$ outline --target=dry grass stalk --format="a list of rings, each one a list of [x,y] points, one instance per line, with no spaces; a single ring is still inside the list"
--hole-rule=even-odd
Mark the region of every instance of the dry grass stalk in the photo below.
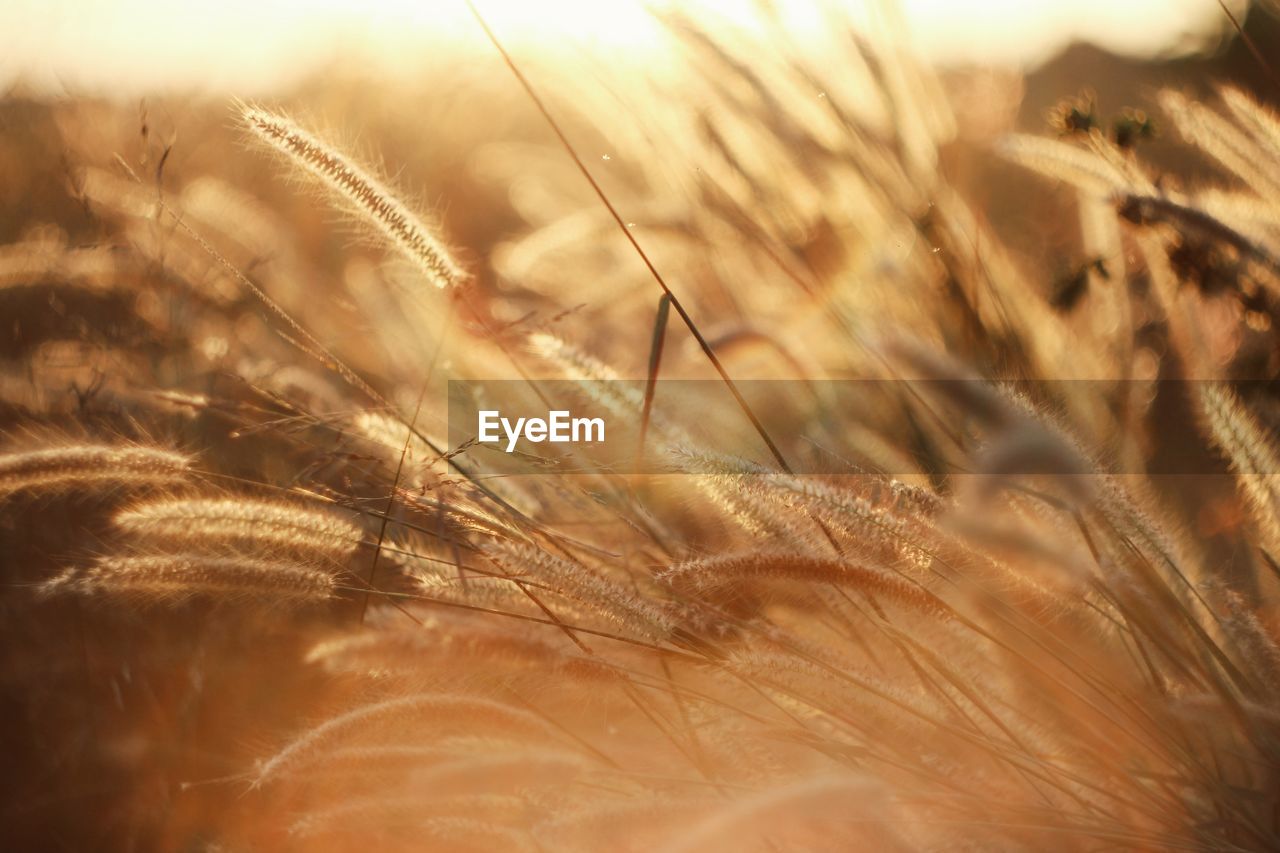
[[[105,489],[122,486],[158,486],[178,483],[188,479],[192,460],[184,454],[159,448],[136,445],[68,444],[44,449],[12,452],[0,456],[0,495],[29,490],[38,491],[62,491],[72,489]]]
[[[256,137],[282,154],[292,163],[312,175],[333,191],[420,270],[428,281],[441,288],[458,286],[467,280],[467,274],[430,227],[406,206],[376,178],[350,158],[283,115],[246,105],[241,110],[241,121]]]
[[[677,564],[661,573],[658,578],[679,588],[700,592],[707,592],[753,581],[798,581],[814,584],[831,584],[858,590],[903,604],[915,609],[945,616],[946,610],[941,601],[922,586],[888,570],[862,565],[845,560],[825,558],[810,555],[759,551],[746,553],[724,555]]]
[[[349,558],[361,540],[363,532],[360,527],[329,512],[285,501],[237,497],[233,498],[161,498],[135,504],[118,512],[113,520],[118,527],[138,538],[169,543],[190,549],[215,547],[221,543],[242,543],[258,548],[321,556],[341,564]]]
[[[0,539],[43,592],[72,592],[104,607],[65,606],[10,585],[7,688],[31,700],[32,749],[13,753],[28,784],[6,816],[92,813],[40,788],[103,791],[99,767],[119,768],[91,843],[279,846],[286,836],[316,849],[779,849],[1274,849],[1280,667],[1274,562],[1280,531],[1271,387],[1242,398],[1224,384],[1199,387],[1189,403],[1160,380],[1277,375],[1280,121],[1231,88],[1212,110],[1182,94],[1161,97],[1184,138],[1220,163],[1239,187],[1204,191],[1146,163],[1146,117],[1130,111],[1110,134],[1083,100],[1061,114],[1063,138],[1008,137],[1007,157],[1068,186],[1061,204],[1086,204],[1083,237],[1033,229],[1061,211],[1019,206],[1017,227],[1067,242],[1082,267],[1060,288],[1043,257],[1003,246],[1009,219],[948,177],[992,172],[937,165],[983,152],[961,139],[936,81],[895,49],[849,33],[828,66],[794,48],[667,15],[698,70],[675,84],[607,78],[641,121],[605,122],[604,99],[576,99],[595,134],[615,158],[596,198],[569,190],[588,171],[528,136],[504,145],[472,145],[461,123],[443,123],[474,164],[448,182],[497,181],[457,200],[459,234],[492,223],[464,319],[440,309],[454,294],[398,291],[358,264],[344,272],[313,209],[293,204],[293,222],[265,212],[278,205],[196,173],[229,174],[223,149],[183,147],[124,181],[137,142],[66,119],[59,144],[123,152],[111,168],[85,168],[72,200],[108,245],[132,244],[131,282],[110,278],[105,248],[67,249],[86,221],[58,222],[0,252],[0,298],[29,301],[33,288],[3,286],[43,272],[111,286],[110,295],[58,288],[112,306],[110,318],[36,310],[1,328],[3,416],[34,439],[0,456],[0,495],[161,487],[142,499],[83,502],[84,519],[48,511],[49,500],[10,500]],[[626,476],[611,470],[489,477],[471,446],[446,447],[429,435],[445,419],[434,393],[443,376],[524,377],[549,364],[614,419],[638,420],[645,398],[608,365],[645,365],[661,375],[779,378],[748,411],[777,466],[690,445],[683,431],[720,424],[698,401],[652,433],[673,474]],[[467,275],[435,230],[374,173],[285,115],[242,106],[248,132],[323,185],[437,286],[455,288]],[[1257,518],[1243,520],[1228,488],[1170,485],[1153,465],[1219,446]],[[179,434],[202,462],[199,478],[237,491],[192,491],[194,457],[149,445],[36,433],[53,422],[90,436]],[[99,384],[83,365],[48,366],[87,330],[128,363]],[[159,612],[140,620],[126,605],[195,600],[226,604],[201,631]],[[817,379],[840,376],[892,380],[850,405]],[[642,273],[679,271],[658,310]],[[244,713],[245,684],[267,685],[271,713]],[[364,623],[344,603],[308,608],[370,586]],[[283,733],[282,744],[252,769],[243,747]],[[192,781],[158,806],[150,780]],[[694,336],[662,334],[669,304]],[[270,316],[257,316],[229,281],[257,295]],[[217,783],[233,765],[253,789]],[[109,761],[75,761],[91,742]],[[40,582],[90,552],[98,560]],[[355,550],[372,527],[378,551]]]
[[[1220,447],[1230,463],[1242,490],[1254,511],[1257,522],[1267,538],[1270,549],[1280,549],[1280,491],[1280,456],[1273,437],[1258,421],[1228,386],[1216,383],[1205,383],[1200,390],[1200,397],[1208,427],[1215,443]]]
[[[620,627],[655,640],[660,640],[669,636],[674,628],[671,618],[662,605],[648,600],[598,572],[556,557],[536,548],[515,543],[500,542],[486,547],[485,552],[497,565],[517,575],[527,574],[563,594],[609,618]]]
[[[291,562],[197,554],[103,557],[84,571],[71,570],[43,586],[46,593],[70,592],[86,596],[101,595],[146,603],[181,601],[194,597],[208,597],[216,600],[272,607],[322,602],[334,596],[337,581],[330,572]]]

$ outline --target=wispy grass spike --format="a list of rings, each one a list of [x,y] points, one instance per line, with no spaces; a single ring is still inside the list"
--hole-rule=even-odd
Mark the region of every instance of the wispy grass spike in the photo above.
[[[383,182],[348,156],[300,126],[286,116],[249,105],[240,106],[242,122],[257,138],[282,154],[290,161],[313,176],[335,193],[415,265],[434,284],[441,289],[462,284],[469,277],[431,227],[399,200]]]
[[[264,549],[280,549],[329,557],[337,561],[346,560],[360,542],[362,532],[358,526],[327,512],[283,501],[255,499],[241,496],[233,498],[168,498],[149,500],[124,509],[115,516],[115,525],[136,536],[197,546],[238,541],[254,544]]]
[[[334,575],[307,565],[290,561],[211,556],[200,554],[105,557],[83,572],[70,570],[44,584],[41,589],[44,594],[68,592],[90,595],[101,594],[144,602],[184,601],[195,596],[274,606],[320,602],[332,598],[335,587]]]
[[[0,454],[0,496],[26,490],[92,489],[124,485],[162,485],[183,481],[187,476],[191,461],[185,455],[165,449],[134,445],[98,445],[84,444],[49,448],[38,450]]]

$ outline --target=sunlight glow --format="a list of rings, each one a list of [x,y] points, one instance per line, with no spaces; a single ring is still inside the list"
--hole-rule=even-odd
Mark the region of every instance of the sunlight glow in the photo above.
[[[0,87],[20,83],[37,92],[90,91],[128,96],[154,91],[195,88],[246,93],[276,91],[328,69],[367,70],[409,76],[440,56],[477,57],[486,47],[462,0],[229,0],[218,3],[185,4],[148,0],[12,0],[0,6]],[[860,27],[899,28],[918,52],[941,62],[1030,64],[1041,61],[1074,39],[1089,39],[1115,51],[1142,54],[1187,52],[1210,45],[1223,32],[1224,18],[1215,0],[984,0],[901,0],[897,5],[879,0],[772,3],[776,20],[797,38],[819,41],[832,30],[825,9],[837,9]],[[478,0],[481,10],[511,47],[528,53],[588,52],[622,63],[661,64],[667,44],[663,31],[639,0]],[[761,26],[760,3],[750,0],[659,0],[655,6],[709,17],[720,25],[748,30]]]

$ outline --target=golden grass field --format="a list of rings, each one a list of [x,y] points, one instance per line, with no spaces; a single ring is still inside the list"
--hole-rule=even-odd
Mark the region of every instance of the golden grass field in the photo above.
[[[1280,847],[1280,133],[1265,41],[1251,80],[1182,77],[1122,104],[1096,79],[1059,93],[1059,107],[1015,120],[1023,84],[1012,72],[941,73],[889,42],[849,32],[837,57],[668,15],[682,71],[648,79],[610,67],[499,54],[398,89],[355,77],[314,80],[282,98],[34,99],[15,93],[0,103],[0,497],[2,830],[15,850],[1260,850]],[[529,444],[514,474],[448,424],[448,381],[486,379],[543,399],[572,382],[580,402],[645,431],[641,470],[599,466],[573,449]],[[701,380],[729,403],[673,405],[662,380]],[[875,380],[874,399],[837,393],[849,380]]]

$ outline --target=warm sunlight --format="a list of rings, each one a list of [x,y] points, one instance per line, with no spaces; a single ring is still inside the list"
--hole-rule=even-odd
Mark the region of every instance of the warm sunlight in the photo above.
[[[1280,0],[838,0],[473,0],[166,0],[0,0],[0,788],[0,846],[7,850],[226,853],[1111,853],[1280,851],[1280,79]]]
[[[153,0],[19,0],[0,5],[0,86],[21,81],[44,91],[91,89],[138,93],[189,88],[278,91],[310,75],[334,67],[408,76],[442,54],[470,57],[483,44],[463,0],[273,0],[225,0],[219,3],[184,4]],[[949,62],[1036,63],[1074,39],[1091,40],[1113,50],[1140,55],[1195,50],[1210,44],[1225,30],[1216,0],[981,0],[905,0],[898,11],[880,0],[833,0],[829,3],[788,2],[771,4],[774,17],[797,38],[822,44],[832,36],[831,17],[844,16],[866,31],[905,33],[918,53]],[[663,61],[668,40],[645,6],[705,15],[726,25],[758,29],[762,25],[755,0],[660,0],[654,5],[635,0],[478,0],[480,8],[513,47],[536,53],[585,52],[608,56],[611,61],[652,66]]]

